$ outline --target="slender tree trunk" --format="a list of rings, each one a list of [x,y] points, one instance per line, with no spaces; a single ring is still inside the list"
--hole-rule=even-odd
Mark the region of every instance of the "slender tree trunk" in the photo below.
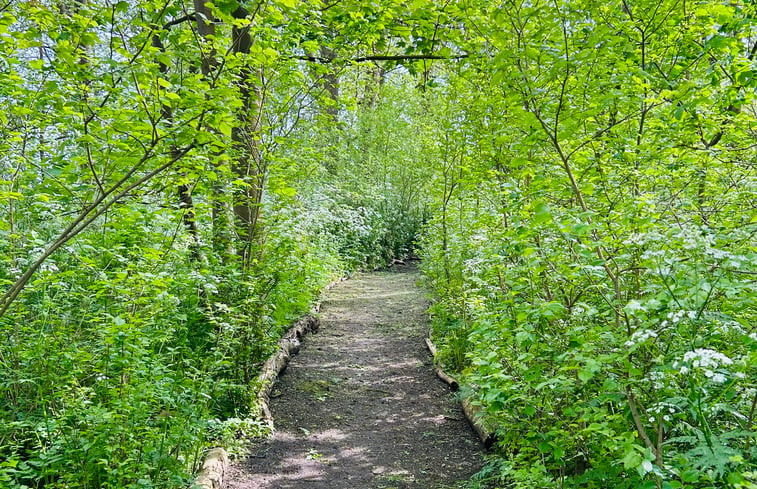
[[[381,65],[376,65],[372,71],[373,78],[372,83],[372,88],[369,106],[371,108],[375,108],[379,100],[380,94],[383,87],[385,83],[386,77],[386,70]]]
[[[196,218],[195,208],[192,196],[192,188],[189,183],[183,183],[178,185],[177,192],[183,222],[191,238],[190,253],[190,258],[195,261],[200,259],[200,242]],[[173,112],[170,106],[163,105],[161,111],[162,118],[170,124],[174,122]],[[152,38],[152,46],[158,49],[162,52],[165,52],[165,47],[160,38],[160,34],[156,32]],[[158,67],[161,74],[166,75],[169,70],[168,65],[161,61]],[[174,145],[171,146],[171,154],[172,158],[177,158],[181,150]]]
[[[224,178],[216,178],[212,186],[212,191],[210,196],[211,204],[212,238],[212,247],[215,254],[223,262],[233,254],[232,243],[230,236],[230,222],[226,196],[227,190]],[[194,7],[196,14],[196,27],[201,43],[201,54],[200,69],[203,76],[206,80],[210,80],[211,71],[218,65],[217,52],[213,44],[216,33],[215,20],[208,5],[215,3],[211,0],[194,0]]]
[[[254,78],[261,78],[262,73],[245,67],[240,73],[237,83],[242,100],[242,108],[239,118],[239,124],[232,129],[233,144],[236,151],[232,168],[235,177],[242,183],[234,191],[234,202],[233,207],[236,231],[240,242],[237,251],[245,266],[249,265],[251,258],[261,216],[261,209],[266,170],[262,159],[260,133],[263,97],[260,85]],[[248,27],[235,27],[232,31],[232,49],[235,54],[245,55],[250,53],[252,42]],[[246,19],[250,14],[245,8],[239,7],[233,14],[236,19]]]
[[[212,37],[215,36],[215,26],[213,17],[211,12],[207,5],[213,3],[212,1],[200,0],[194,0],[194,6],[196,14],[196,21],[197,31],[203,44],[201,54],[202,58],[201,65],[201,72],[207,78],[212,68],[218,63],[215,57],[216,53],[215,48],[211,45],[207,52],[204,44],[213,42]]]

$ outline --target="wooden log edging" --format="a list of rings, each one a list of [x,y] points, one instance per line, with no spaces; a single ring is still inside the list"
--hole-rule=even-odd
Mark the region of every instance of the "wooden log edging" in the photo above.
[[[433,367],[437,377],[443,381],[449,386],[452,391],[458,391],[460,386],[459,381],[452,376],[448,374],[436,364],[437,351],[436,347],[430,339],[431,338],[426,338],[425,341],[434,361]]]
[[[306,334],[319,331],[320,321],[317,315],[321,310],[322,299],[314,304],[309,313],[295,323],[279,340],[276,352],[269,357],[263,365],[257,379],[257,383],[260,387],[257,396],[257,416],[262,418],[272,432],[274,427],[273,420],[269,405],[271,392],[274,384],[279,375],[285,370],[292,356],[299,353],[302,339]],[[222,489],[223,480],[230,464],[230,460],[227,451],[222,447],[217,447],[209,450],[204,459],[202,468],[196,476],[190,489]],[[342,277],[324,286],[324,292],[329,290],[339,283],[348,279],[348,277]]]
[[[480,407],[473,405],[469,398],[463,398],[461,403],[463,412],[466,418],[486,449],[490,449],[496,441],[496,434],[486,427],[482,419]],[[427,347],[432,356],[433,362],[433,367],[437,377],[447,384],[452,391],[458,391],[460,386],[459,381],[442,370],[436,363],[437,351],[436,346],[428,336],[425,341]]]
[[[462,408],[466,418],[468,419],[469,423],[476,433],[486,449],[490,449],[495,443],[497,441],[495,432],[488,430],[484,424],[480,412],[480,407],[472,404],[469,398],[464,398],[462,401]]]
[[[274,384],[279,375],[285,370],[292,356],[299,352],[301,345],[301,340],[305,334],[317,331],[319,326],[318,318],[310,314],[301,319],[292,327],[288,331],[279,342],[278,351],[265,362],[257,379],[257,383],[260,387],[257,396],[259,414],[268,425],[273,431],[273,418],[269,407],[270,395]]]
[[[222,448],[214,448],[207,453],[201,471],[198,473],[192,486],[193,489],[221,489],[224,477],[228,468],[230,462],[227,452]]]

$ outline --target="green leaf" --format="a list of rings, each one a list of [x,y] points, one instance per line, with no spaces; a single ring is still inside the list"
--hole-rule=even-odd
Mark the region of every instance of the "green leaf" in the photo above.
[[[579,370],[578,375],[579,379],[583,381],[583,382],[587,382],[593,378],[595,374],[595,371],[591,369],[586,368],[582,368],[584,369]]]
[[[632,470],[638,468],[642,464],[644,460],[641,454],[637,450],[633,449],[627,453],[622,459],[623,465],[626,470]]]
[[[220,120],[217,125],[217,129],[225,136],[230,137],[232,133],[232,126],[225,120]]]

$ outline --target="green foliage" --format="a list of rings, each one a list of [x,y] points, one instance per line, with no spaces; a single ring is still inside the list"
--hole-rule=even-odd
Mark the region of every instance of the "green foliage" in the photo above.
[[[248,440],[265,433],[255,415],[256,373],[289,325],[308,310],[324,285],[344,272],[387,264],[387,260],[410,253],[420,220],[417,200],[403,193],[418,183],[418,177],[391,188],[390,181],[406,173],[384,148],[395,133],[389,128],[378,137],[369,130],[394,113],[382,104],[361,116],[362,130],[341,128],[307,107],[324,97],[315,90],[308,67],[286,53],[298,53],[301,30],[321,28],[308,20],[308,10],[296,2],[278,2],[241,18],[234,17],[238,4],[220,2],[210,8],[217,21],[215,35],[198,36],[197,18],[187,17],[181,3],[129,2],[65,2],[58,5],[21,1],[0,8],[0,145],[0,343],[0,487],[186,488],[207,447],[221,443],[239,455]],[[251,26],[255,41],[248,51],[228,48],[240,38],[230,25]],[[367,182],[353,177],[349,165],[358,165],[383,180]],[[344,24],[352,30],[367,23],[353,20]]]
[[[491,54],[454,74],[432,96],[437,107],[452,103],[454,108],[439,110],[436,180],[432,215],[422,239],[425,274],[437,297],[434,332],[450,367],[458,367],[469,385],[468,391],[499,430],[501,459],[487,470],[495,487],[679,487],[755,487],[754,409],[755,389],[754,273],[757,257],[755,246],[753,153],[748,126],[753,123],[754,85],[738,76],[753,59],[753,7],[702,3],[692,10],[673,2],[618,7],[591,2],[511,2],[506,6],[466,3],[464,15],[477,20],[466,49]],[[696,39],[709,36],[704,46]]]
[[[0,334],[0,483],[5,487],[185,487],[208,445],[223,444],[240,450],[244,439],[263,434],[254,413],[256,373],[288,325],[307,310],[323,286],[339,274],[380,267],[421,247],[427,283],[435,296],[432,330],[444,365],[461,373],[469,393],[500,433],[499,451],[472,485],[517,488],[755,488],[755,413],[755,231],[755,6],[748,3],[563,1],[341,2],[208,2],[199,16],[181,2],[43,2],[23,0],[0,6]]]

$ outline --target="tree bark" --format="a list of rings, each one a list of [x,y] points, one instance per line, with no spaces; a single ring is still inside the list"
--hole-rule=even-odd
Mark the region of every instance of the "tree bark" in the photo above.
[[[328,104],[325,108],[326,113],[334,123],[338,123],[339,105],[339,77],[335,69],[329,69],[329,71],[323,75],[322,79],[323,87],[328,95],[329,100]],[[333,50],[326,46],[320,46],[320,55],[322,59],[327,59],[329,64],[336,56]]]
[[[197,224],[195,208],[192,196],[192,188],[189,183],[183,183],[178,186],[177,191],[179,203],[179,208],[182,213],[182,220],[191,238],[190,253],[190,258],[194,261],[200,260],[200,241]],[[172,125],[174,121],[173,112],[170,106],[162,104],[161,115],[163,119]],[[155,32],[152,37],[152,46],[161,51],[161,53],[165,53],[165,47],[158,32]],[[170,67],[160,60],[158,66],[159,72],[163,75],[167,75]],[[176,158],[179,154],[180,150],[174,145],[171,146],[171,157]]]
[[[227,258],[233,254],[231,247],[230,230],[230,222],[226,196],[227,191],[223,178],[217,178],[212,185],[211,204],[212,247],[215,254],[225,263]],[[216,34],[215,22],[208,4],[212,4],[212,1],[200,0],[194,0],[196,28],[201,42],[201,54],[200,69],[203,76],[206,80],[211,80],[210,75],[214,68],[218,66],[217,52],[213,44],[213,38]]]
[[[254,71],[249,68],[243,68],[239,74],[237,85],[242,101],[242,108],[239,118],[239,124],[232,129],[232,141],[236,153],[232,169],[235,176],[241,183],[234,191],[234,200],[233,207],[236,231],[239,241],[237,252],[245,267],[250,263],[261,214],[261,206],[266,173],[266,169],[262,157],[260,136],[263,100],[262,90],[253,78],[263,78],[260,70]],[[234,27],[232,31],[232,52],[237,55],[249,55],[252,43],[248,25],[244,27]],[[246,19],[251,15],[245,8],[239,7],[232,15],[237,19]]]

